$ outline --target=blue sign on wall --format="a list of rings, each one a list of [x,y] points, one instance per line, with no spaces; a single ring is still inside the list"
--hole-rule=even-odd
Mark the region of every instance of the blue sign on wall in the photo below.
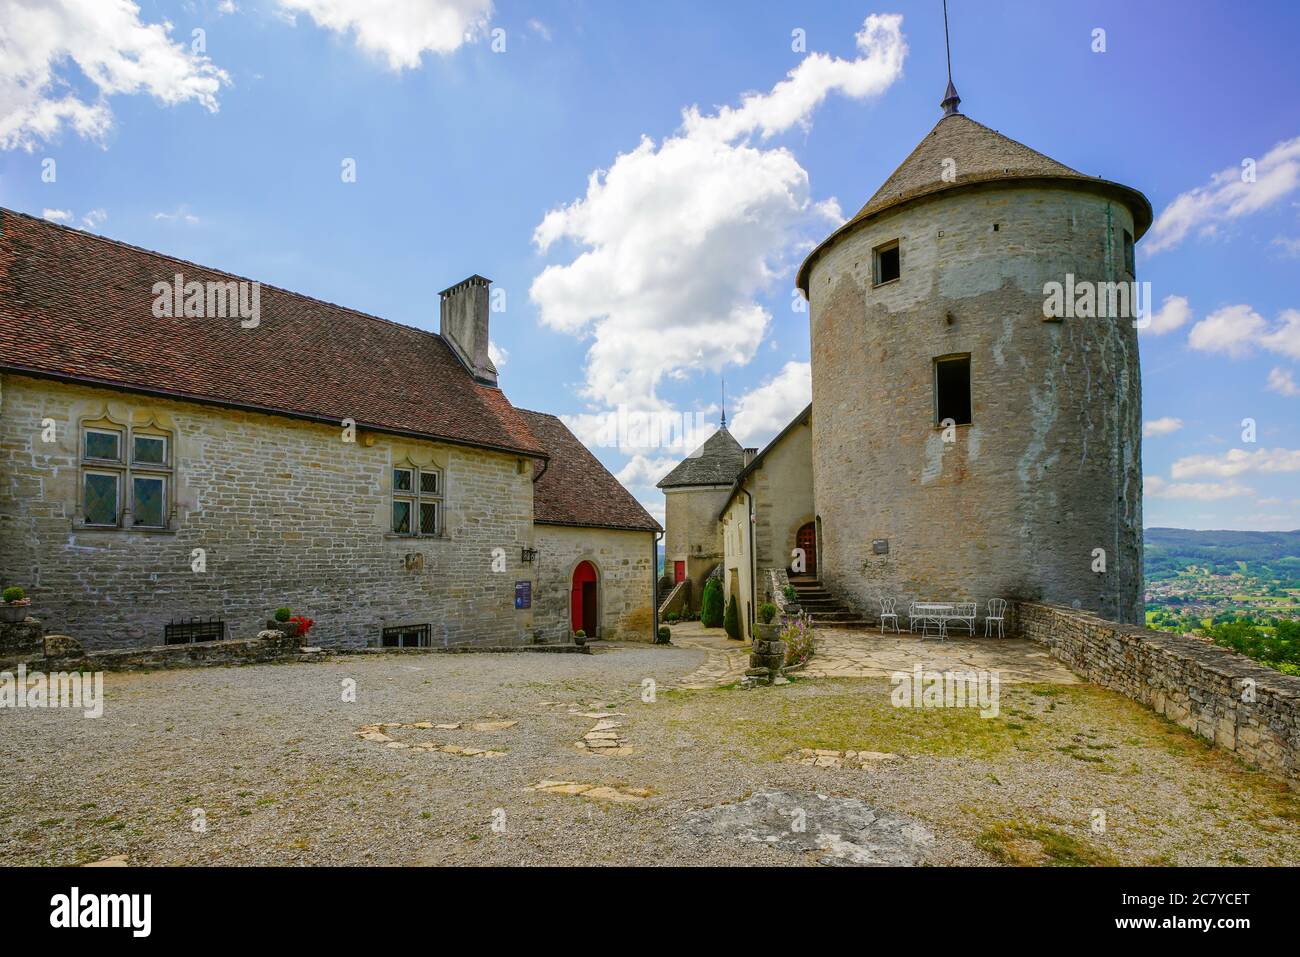
[[[531,607],[531,581],[520,581],[515,583],[515,609],[527,609]]]

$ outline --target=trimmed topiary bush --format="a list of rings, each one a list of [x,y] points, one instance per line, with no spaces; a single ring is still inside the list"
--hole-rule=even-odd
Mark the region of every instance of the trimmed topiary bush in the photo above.
[[[705,584],[701,603],[700,620],[705,627],[721,627],[724,623],[724,600],[721,580],[714,578],[709,578]]]
[[[25,598],[25,590],[19,586],[11,586],[4,589],[3,594],[3,599],[4,603],[9,604],[15,603]]]
[[[736,599],[733,597],[727,602],[723,620],[723,626],[729,638],[736,640],[741,640],[742,638],[740,631],[739,618]]]
[[[665,626],[661,626],[658,630],[658,638],[657,643],[662,644],[670,644],[671,633],[669,627]]]
[[[758,620],[764,624],[771,624],[776,617],[777,609],[774,603],[766,602],[759,606],[758,611]]]
[[[277,608],[274,614],[274,619],[278,622],[284,623],[289,621],[291,617],[291,610],[286,607]]]

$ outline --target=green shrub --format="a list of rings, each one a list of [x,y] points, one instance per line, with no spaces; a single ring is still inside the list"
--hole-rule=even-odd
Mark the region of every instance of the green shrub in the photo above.
[[[579,629],[574,633],[576,638],[585,638],[586,636],[585,630]]]
[[[671,612],[665,616],[665,621],[669,623],[675,623],[680,620],[680,615],[676,612]]]
[[[658,630],[658,644],[670,644],[671,632],[668,626],[661,626]]]
[[[766,624],[770,624],[775,618],[778,611],[774,603],[766,602],[759,606],[758,611],[758,618],[761,623]]]
[[[791,603],[797,603],[797,591],[793,585],[787,584],[783,589],[783,594],[786,600]]]
[[[3,601],[7,604],[11,604],[20,601],[25,598],[25,592],[23,588],[19,586],[11,586],[4,589],[3,594]]]
[[[741,640],[742,638],[740,631],[739,616],[736,599],[733,597],[727,602],[723,620],[723,627],[729,637],[735,640]]]
[[[291,614],[291,610],[286,607],[279,607],[274,614],[274,618],[276,621],[281,623],[289,621]]]
[[[714,578],[709,578],[705,584],[701,603],[700,620],[705,627],[721,627],[724,622],[724,601],[721,580]]]

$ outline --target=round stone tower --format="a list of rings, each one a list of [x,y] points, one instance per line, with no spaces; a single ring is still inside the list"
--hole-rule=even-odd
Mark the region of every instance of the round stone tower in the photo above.
[[[1142,618],[1141,403],[1132,246],[1152,223],[1150,202],[1132,188],[1081,174],[960,114],[951,85],[943,118],[857,214],[817,247],[800,268],[798,283],[811,304],[813,472],[821,579],[828,588],[872,614],[880,597],[898,597],[903,614],[912,599],[978,600],[982,617],[989,598],[1041,600],[1094,610],[1115,621],[1138,622]]]

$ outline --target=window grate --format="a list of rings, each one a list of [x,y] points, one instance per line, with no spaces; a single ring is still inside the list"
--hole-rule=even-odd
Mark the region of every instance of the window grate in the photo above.
[[[218,619],[207,619],[192,618],[182,620],[174,619],[165,626],[164,644],[171,645],[223,640],[225,636],[225,621]]]
[[[430,647],[431,628],[430,624],[387,627],[382,630],[382,647]]]

